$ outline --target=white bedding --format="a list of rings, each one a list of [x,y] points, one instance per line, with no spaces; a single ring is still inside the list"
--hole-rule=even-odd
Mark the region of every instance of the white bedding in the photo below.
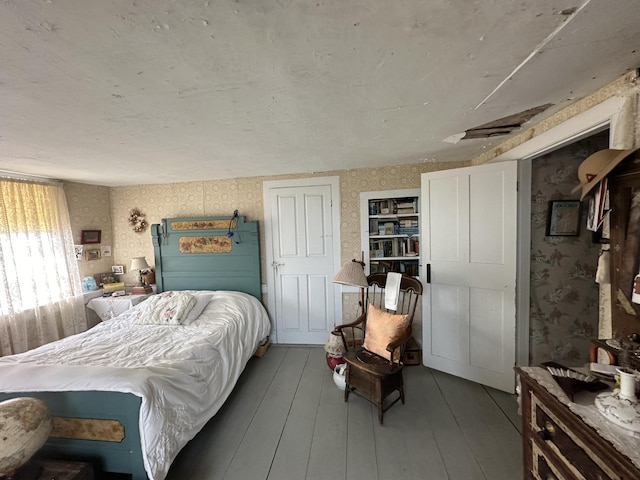
[[[136,321],[145,305],[145,301],[113,319],[84,332],[21,354],[0,358],[0,392],[68,391],[114,391],[132,393],[142,398],[139,423],[145,469],[151,480],[163,480],[172,462],[180,450],[220,408],[232,390],[245,365],[263,338],[269,334],[270,324],[266,311],[257,299],[245,293],[216,291],[200,316],[188,325],[164,325],[142,324]]]

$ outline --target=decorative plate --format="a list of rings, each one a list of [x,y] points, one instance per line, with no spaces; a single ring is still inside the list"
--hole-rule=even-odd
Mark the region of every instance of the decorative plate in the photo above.
[[[595,404],[599,411],[609,420],[619,426],[636,432],[640,432],[640,403],[637,401],[631,401],[625,398],[621,398],[617,389],[612,392],[604,392],[597,395],[595,399]]]

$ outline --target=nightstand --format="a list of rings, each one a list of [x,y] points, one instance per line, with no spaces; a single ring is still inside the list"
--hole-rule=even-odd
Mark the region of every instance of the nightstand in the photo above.
[[[88,308],[96,312],[102,321],[108,321],[136,305],[142,302],[153,294],[143,294],[141,295],[130,295],[103,297],[95,298],[89,301],[87,305]]]

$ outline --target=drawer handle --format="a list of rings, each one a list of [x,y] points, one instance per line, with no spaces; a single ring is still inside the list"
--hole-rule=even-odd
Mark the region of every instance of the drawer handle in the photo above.
[[[536,433],[539,438],[544,441],[551,439],[555,433],[555,428],[553,424],[547,421],[542,429]]]

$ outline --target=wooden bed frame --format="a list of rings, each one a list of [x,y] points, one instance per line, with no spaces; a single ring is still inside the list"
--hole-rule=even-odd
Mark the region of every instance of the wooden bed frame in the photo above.
[[[0,401],[18,397],[34,397],[44,401],[54,416],[54,427],[46,443],[37,453],[37,458],[90,462],[97,471],[125,473],[131,474],[133,480],[146,480],[147,476],[144,466],[140,442],[139,423],[139,411],[142,398],[129,393],[98,391],[80,391],[76,392],[46,392],[0,393]]]
[[[227,217],[180,218],[164,219],[161,224],[154,224],[151,229],[154,247],[155,261],[156,287],[158,292],[173,290],[233,290],[247,293],[261,300],[258,221],[246,222],[244,215],[232,221]],[[208,245],[210,252],[189,254],[183,253],[189,248],[184,245],[202,245],[204,251]],[[231,238],[227,237],[229,230],[234,234]]]
[[[154,248],[157,291],[180,290],[223,290],[242,291],[261,299],[258,221],[248,222],[241,216],[232,221],[230,217],[212,217],[163,219],[161,224],[152,225],[151,232]],[[44,458],[91,462],[98,471],[131,474],[133,480],[147,480],[141,448],[139,426],[139,413],[141,398],[133,394],[101,391],[76,391],[77,392],[0,393],[0,401],[17,397],[33,397],[41,399],[48,405],[54,416],[54,428],[47,442],[37,454]],[[233,230],[232,238],[226,235]]]

